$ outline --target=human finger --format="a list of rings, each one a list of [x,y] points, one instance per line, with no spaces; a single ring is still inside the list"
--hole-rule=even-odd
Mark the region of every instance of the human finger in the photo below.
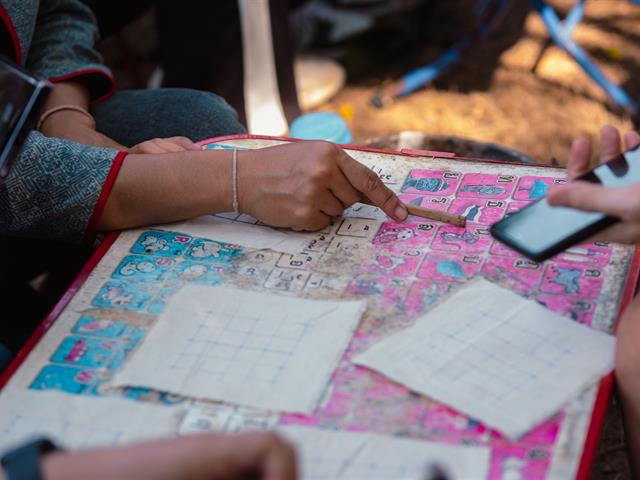
[[[569,159],[567,163],[567,179],[572,180],[588,171],[591,155],[591,142],[586,138],[578,138],[573,142],[570,153]]]
[[[624,141],[626,150],[631,150],[637,148],[640,144],[640,133],[633,131],[629,131],[624,134]]]
[[[561,186],[555,186],[550,188],[547,198],[549,205],[570,207],[585,211],[598,212],[611,216],[621,218],[631,214],[633,206],[628,188],[605,188],[599,185],[581,181],[577,181],[567,185]]]
[[[330,190],[326,190],[318,197],[318,206],[321,211],[327,215],[331,217],[335,217],[341,215],[346,207]]]
[[[600,138],[601,143],[600,146],[600,163],[604,163],[619,155],[621,152],[621,141],[619,131],[611,125],[606,125],[601,129]]]
[[[166,141],[177,145],[181,147],[185,150],[195,151],[199,151],[202,149],[197,144],[187,137],[181,136],[176,136],[172,137],[161,139]]]
[[[157,154],[168,153],[167,149],[163,145],[157,141],[157,139],[147,141],[143,142],[134,146],[129,149],[129,153],[142,154]]]
[[[362,194],[357,190],[354,187],[344,175],[339,168],[333,177],[329,186],[330,190],[337,199],[339,199],[346,209],[347,208],[361,200]]]
[[[406,208],[399,199],[382,181],[375,172],[360,163],[345,153],[339,157],[338,162],[339,167],[347,179],[353,186],[357,190],[368,197],[374,205],[380,208],[389,216],[399,223],[407,219],[408,213]]]
[[[264,465],[264,480],[295,480],[298,478],[297,471],[296,456],[295,451],[291,445],[279,437],[274,435],[270,441],[268,451],[267,449]]]

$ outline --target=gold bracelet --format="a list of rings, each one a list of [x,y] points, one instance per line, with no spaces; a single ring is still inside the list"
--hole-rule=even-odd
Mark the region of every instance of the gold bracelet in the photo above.
[[[94,117],[85,109],[81,107],[74,105],[69,104],[67,105],[61,105],[50,109],[44,112],[40,117],[35,130],[41,131],[42,124],[52,115],[60,111],[66,110],[70,110],[78,112],[83,114],[95,122]]]

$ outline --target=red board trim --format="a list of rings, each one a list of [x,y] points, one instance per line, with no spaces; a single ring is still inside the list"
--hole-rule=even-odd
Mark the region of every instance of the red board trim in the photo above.
[[[588,480],[590,477],[591,470],[596,454],[601,433],[604,426],[604,422],[614,383],[614,376],[612,372],[601,380],[594,405],[590,424],[585,441],[582,455],[576,475],[576,479],[581,480]],[[614,330],[617,330],[620,319],[624,311],[635,296],[640,276],[640,247],[636,247],[632,261],[629,269],[621,303],[615,323]]]

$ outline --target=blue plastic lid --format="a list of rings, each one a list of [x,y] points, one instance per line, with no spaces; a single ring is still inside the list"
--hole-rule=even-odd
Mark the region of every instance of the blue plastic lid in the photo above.
[[[294,138],[308,140],[324,140],[339,144],[350,144],[352,141],[352,135],[346,123],[340,115],[330,112],[315,112],[300,116],[294,120],[290,127],[290,136]]]

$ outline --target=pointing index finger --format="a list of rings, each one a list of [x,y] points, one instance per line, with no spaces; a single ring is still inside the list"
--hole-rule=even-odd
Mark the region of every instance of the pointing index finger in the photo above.
[[[407,219],[408,213],[406,207],[398,198],[382,181],[375,172],[360,163],[345,153],[338,159],[338,166],[344,175],[354,188],[365,196],[376,206],[380,208],[389,216],[399,223]]]

